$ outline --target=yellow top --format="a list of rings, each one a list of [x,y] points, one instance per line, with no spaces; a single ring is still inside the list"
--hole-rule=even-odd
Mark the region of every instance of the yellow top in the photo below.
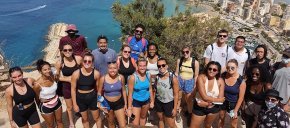
[[[182,64],[180,68],[180,75],[182,79],[187,80],[192,79],[194,74],[194,73],[191,66],[192,66],[192,61],[195,61],[191,59],[193,58],[191,58],[187,60],[182,62]]]

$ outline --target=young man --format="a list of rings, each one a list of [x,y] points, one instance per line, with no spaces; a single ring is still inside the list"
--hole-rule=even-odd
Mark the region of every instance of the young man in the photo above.
[[[106,36],[102,35],[100,35],[97,40],[97,42],[98,48],[92,51],[92,53],[94,57],[94,68],[98,70],[102,76],[107,73],[108,62],[109,63],[116,63],[117,56],[116,52],[112,49],[108,48],[108,38]]]
[[[207,47],[204,54],[205,62],[205,64],[209,64],[207,63],[211,61],[215,61],[219,62],[222,68],[222,72],[226,71],[225,70],[225,67],[228,60],[233,58],[233,51],[231,47],[227,45],[228,33],[228,31],[223,29],[219,31],[217,35],[217,41],[212,44],[208,46]]]
[[[131,56],[133,58],[136,60],[138,60],[139,55],[141,54],[141,56],[147,55],[146,54],[148,42],[144,37],[142,37],[143,32],[145,31],[145,27],[141,24],[137,24],[135,27],[134,36],[132,36],[128,37],[127,42],[128,44],[131,48],[132,49]]]
[[[252,57],[250,56],[250,52],[247,48],[243,47],[245,46],[245,37],[243,36],[240,36],[236,37],[236,38],[234,47],[232,47],[234,52],[233,57],[234,55],[234,57],[238,62],[238,73],[242,76],[244,75],[245,71],[245,67],[248,62],[248,60]]]

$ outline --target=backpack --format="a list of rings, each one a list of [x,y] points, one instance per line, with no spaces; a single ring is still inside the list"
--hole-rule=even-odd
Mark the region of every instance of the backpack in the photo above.
[[[247,51],[246,52],[248,55],[248,59],[246,60],[250,60],[251,58],[250,51],[247,47],[246,49]]]
[[[169,74],[169,80],[170,88],[168,89],[172,89],[173,87],[173,77],[176,75],[172,72],[168,72]],[[155,79],[154,86],[155,90],[157,90],[157,83],[159,79],[160,74],[158,74]]]
[[[194,74],[195,72],[195,58],[193,55],[192,60],[191,67],[193,71]],[[181,68],[184,58],[185,57],[181,57],[180,59],[179,66],[179,74],[181,69]]]
[[[138,80],[139,78],[136,73],[137,72],[133,73],[135,80],[134,84],[138,83],[137,82],[137,78]],[[149,81],[150,84],[150,73],[146,71],[146,77]],[[129,81],[129,76],[128,79]]]
[[[229,46],[227,44],[226,53],[227,53],[226,58],[226,62],[228,59],[228,52]],[[213,44],[211,44],[211,50],[212,48],[211,56],[211,58],[213,53],[214,47],[213,49]]]
[[[145,48],[146,46],[146,42],[145,38],[142,37],[141,41],[142,43],[142,47]],[[131,41],[133,37],[131,36],[129,36],[127,40],[128,44],[132,42]]]

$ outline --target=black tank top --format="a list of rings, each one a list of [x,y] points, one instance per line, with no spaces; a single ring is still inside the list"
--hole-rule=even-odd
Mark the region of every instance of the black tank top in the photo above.
[[[83,75],[81,70],[80,68],[80,73],[79,78],[77,82],[77,88],[80,90],[89,90],[94,89],[95,85],[96,85],[96,80],[94,78],[94,71],[93,69],[92,73],[88,76]]]
[[[27,89],[26,93],[24,95],[20,95],[16,90],[14,83],[13,86],[13,98],[16,105],[19,105],[21,103],[23,105],[27,105],[33,102],[35,98],[35,92],[33,90],[28,84],[25,80],[23,80]]]
[[[70,67],[66,66],[64,62],[62,61],[63,62],[63,66],[61,70],[64,76],[71,76],[75,70],[77,70],[79,68],[75,59],[74,57],[74,60],[76,64],[72,67]]]
[[[250,86],[251,85],[247,86],[245,94],[245,100],[247,101],[251,101],[257,104],[262,105],[264,103],[265,93],[264,84],[262,89],[261,92],[254,94],[250,91]]]
[[[125,84],[127,84],[127,82],[128,76],[132,75],[135,71],[135,67],[134,67],[132,62],[130,57],[129,60],[129,67],[127,68],[125,67],[122,61],[122,58],[119,59],[120,63],[119,70],[118,72],[124,76],[125,80]]]

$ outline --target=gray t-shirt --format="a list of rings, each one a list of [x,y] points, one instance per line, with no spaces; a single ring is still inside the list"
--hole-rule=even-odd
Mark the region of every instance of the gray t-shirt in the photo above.
[[[280,95],[283,99],[281,102],[281,103],[286,104],[290,97],[290,67],[284,67],[280,69],[275,72],[272,85],[275,90],[279,91]]]
[[[156,94],[156,98],[163,103],[167,103],[173,101],[174,97],[173,96],[173,89],[171,85],[170,84],[170,77],[167,78],[163,80],[159,77],[157,78],[158,82],[157,80],[156,90],[157,88]]]
[[[117,58],[117,56],[116,52],[112,49],[108,48],[108,51],[105,53],[100,52],[100,50],[98,49],[93,50],[92,53],[94,57],[94,65],[95,69],[99,71],[101,75],[102,76],[106,74],[107,72],[108,61],[109,62],[115,62]]]

